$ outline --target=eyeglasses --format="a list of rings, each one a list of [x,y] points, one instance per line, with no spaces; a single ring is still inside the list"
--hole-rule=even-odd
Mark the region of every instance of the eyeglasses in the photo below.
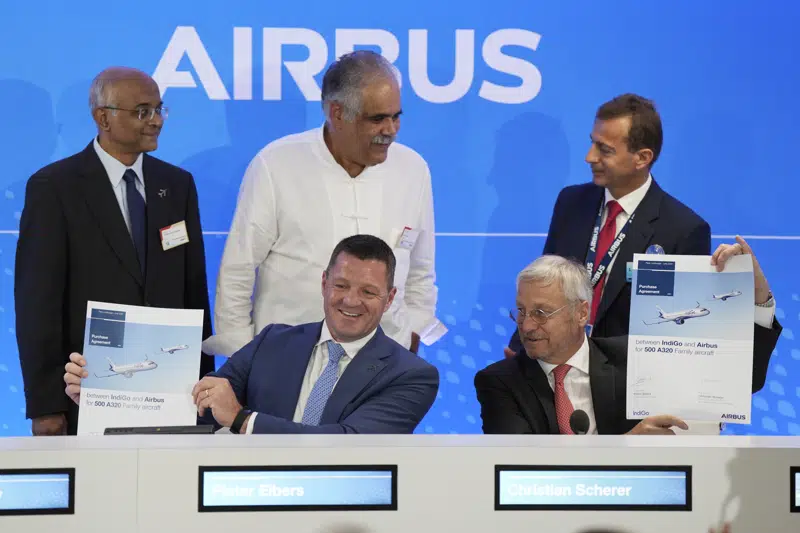
[[[540,309],[533,310],[527,313],[520,309],[517,309],[509,312],[509,317],[518,324],[522,324],[526,317],[530,318],[540,325],[544,325],[548,320],[551,317],[567,306],[567,303],[561,307],[549,313],[546,312]]]
[[[102,108],[117,111],[128,111],[136,114],[138,120],[142,121],[147,120],[152,120],[157,113],[161,118],[166,120],[168,116],[168,108],[164,106],[152,107],[143,107],[136,109],[128,109],[109,106],[105,106]]]

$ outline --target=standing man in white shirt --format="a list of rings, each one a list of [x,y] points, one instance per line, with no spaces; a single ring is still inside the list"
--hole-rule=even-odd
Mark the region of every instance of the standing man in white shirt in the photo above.
[[[431,180],[428,164],[415,151],[394,141],[400,126],[401,105],[399,84],[392,65],[377,53],[361,50],[340,57],[325,73],[321,93],[326,122],[321,127],[273,141],[255,156],[245,174],[219,271],[215,307],[216,335],[204,342],[204,349],[217,354],[229,356],[251,341],[267,324],[282,323],[294,325],[322,320],[322,301],[319,289],[319,271],[325,268],[330,254],[338,242],[349,235],[368,234],[380,237],[391,246],[398,262],[394,281],[398,295],[380,323],[388,336],[415,352],[422,333],[436,324],[436,306],[434,220]]]

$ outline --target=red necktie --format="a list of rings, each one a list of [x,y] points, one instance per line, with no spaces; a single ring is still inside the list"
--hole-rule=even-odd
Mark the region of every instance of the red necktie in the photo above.
[[[623,210],[619,203],[614,200],[610,200],[606,205],[607,215],[605,223],[598,236],[597,249],[597,253],[595,261],[595,269],[602,261],[616,237],[616,218]],[[592,301],[592,306],[590,318],[590,324],[594,325],[597,311],[599,307],[608,270],[606,270],[595,286]]]
[[[573,406],[564,388],[564,378],[572,366],[565,364],[560,364],[552,371],[554,378],[554,396],[556,415],[560,432],[560,434],[565,434],[569,435],[574,434],[570,427],[570,418],[574,410]]]

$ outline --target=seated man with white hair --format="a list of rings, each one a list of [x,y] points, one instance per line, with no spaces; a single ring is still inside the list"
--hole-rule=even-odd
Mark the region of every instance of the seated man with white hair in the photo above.
[[[559,256],[545,255],[530,264],[518,275],[516,318],[524,348],[514,356],[497,362],[478,372],[474,381],[480,406],[484,434],[573,434],[569,422],[572,413],[579,409],[587,413],[589,420],[588,434],[674,434],[672,427],[688,429],[686,422],[668,414],[648,417],[640,421],[626,419],[626,400],[628,337],[588,338],[584,330],[588,320],[592,294],[590,282],[584,266]],[[755,289],[755,321],[752,392],[757,392],[764,386],[769,361],[782,329],[774,317],[775,303],[766,278],[749,246],[740,236],[736,244],[719,246],[711,260],[720,272],[727,260],[734,255],[752,254]]]

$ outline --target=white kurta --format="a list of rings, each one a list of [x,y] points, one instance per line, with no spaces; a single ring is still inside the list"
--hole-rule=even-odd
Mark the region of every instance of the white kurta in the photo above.
[[[247,343],[270,323],[298,324],[322,320],[324,316],[321,289],[321,277],[336,243],[356,233],[379,236],[393,248],[397,261],[395,284],[398,290],[394,303],[381,322],[385,333],[407,348],[410,344],[412,331],[419,332],[434,321],[437,296],[434,266],[434,218],[430,171],[424,159],[410,148],[397,143],[390,145],[386,162],[366,169],[353,179],[335,160],[325,144],[322,127],[285,137],[267,145],[251,162],[244,176],[234,217],[223,255],[217,282],[215,305],[215,335],[204,342],[204,351],[229,356]],[[421,232],[412,250],[398,247],[399,238],[405,226]]]

